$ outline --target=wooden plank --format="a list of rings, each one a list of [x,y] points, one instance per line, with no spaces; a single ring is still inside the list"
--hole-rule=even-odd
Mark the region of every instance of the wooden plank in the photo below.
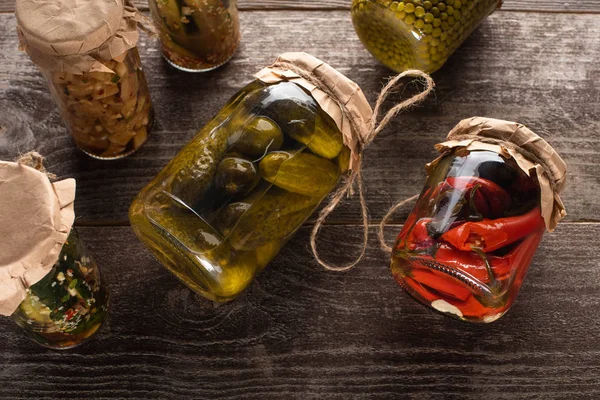
[[[564,197],[571,220],[599,220],[600,200],[595,191],[599,184],[600,87],[597,83],[600,72],[600,42],[584,39],[600,36],[600,16],[590,15],[496,13],[481,26],[434,77],[437,83],[436,93],[423,105],[399,116],[385,129],[365,153],[365,180],[367,184],[367,198],[374,222],[379,220],[392,203],[419,192],[425,176],[423,166],[436,156],[433,147],[462,118],[479,115],[520,121],[546,137],[570,165],[569,182]],[[243,44],[230,64],[206,74],[188,74],[176,71],[162,60],[156,43],[143,39],[140,48],[157,114],[157,123],[149,141],[133,156],[114,162],[92,160],[74,149],[42,79],[35,67],[17,48],[13,16],[0,14],[0,125],[0,159],[12,158],[19,152],[37,149],[47,156],[49,168],[62,177],[72,176],[78,179],[77,213],[81,224],[107,220],[125,223],[128,205],[136,194],[218,110],[232,94],[252,79],[252,75],[284,51],[306,51],[322,58],[357,82],[372,103],[390,72],[375,61],[359,42],[345,12],[256,11],[242,13]],[[332,223],[360,222],[358,203],[352,200],[332,217]],[[325,24],[330,36],[315,34]],[[387,104],[400,99],[396,94]],[[407,213],[399,213],[398,222]]]
[[[595,254],[600,225],[567,223],[545,237],[514,307],[505,317],[490,325],[473,325],[445,318],[412,301],[395,283],[388,272],[388,256],[379,250],[373,234],[366,260],[348,273],[325,272],[314,262],[308,250],[308,229],[302,229],[249,289],[237,301],[216,307],[189,291],[155,261],[128,228],[83,228],[79,230],[110,284],[112,300],[110,322],[91,341],[74,350],[62,352],[46,350],[33,343],[8,319],[0,319],[0,399],[102,398],[155,399],[200,398],[241,399],[393,398],[422,399],[591,399],[600,396],[600,282]],[[322,246],[331,258],[341,260],[356,250],[354,243],[360,242],[360,232],[354,227],[326,227]],[[390,238],[401,229],[397,225],[388,230]]]
[[[596,13],[600,12],[600,3],[595,0],[548,0],[541,2],[538,0],[504,0],[504,4],[501,10],[508,11],[554,12],[585,12]],[[288,0],[238,0],[238,8],[242,10],[349,10],[351,5],[351,0],[304,0],[300,1]],[[9,0],[2,0],[0,3],[0,12],[14,12],[14,2]],[[148,0],[134,0],[134,4],[141,10],[148,10]]]

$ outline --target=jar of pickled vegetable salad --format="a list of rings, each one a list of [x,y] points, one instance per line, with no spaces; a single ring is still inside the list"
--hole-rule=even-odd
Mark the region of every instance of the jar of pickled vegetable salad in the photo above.
[[[51,183],[45,173],[29,166],[34,163],[0,162],[0,235],[3,239],[0,245],[0,314],[11,317],[36,342],[49,348],[64,349],[78,345],[95,333],[106,319],[108,312],[108,293],[97,266],[86,250],[73,225],[74,217],[75,180],[71,179]],[[41,160],[38,154],[31,159]]]
[[[148,87],[136,46],[138,38],[137,24],[138,16],[135,9],[124,5],[122,0],[63,0],[41,3],[31,0],[19,0],[15,3],[19,37],[21,46],[39,67],[62,116],[78,148],[94,158],[113,159],[123,157],[135,151],[146,141],[153,122],[153,114]]]
[[[234,54],[238,47],[240,40],[240,27],[237,6],[237,0],[148,0],[154,21],[158,27],[164,57],[173,66],[186,72],[202,72],[214,69],[226,63]]]
[[[365,131],[372,112],[360,88],[339,72],[323,62],[305,53],[285,53],[273,65],[259,72],[256,79],[236,93],[219,112],[136,197],[129,211],[130,221],[135,232],[162,264],[193,290],[214,301],[228,301],[238,296],[270,261],[356,162],[356,140],[352,140],[353,126]],[[348,112],[342,114],[339,104],[344,104]],[[309,83],[306,79],[313,76],[315,82]],[[349,122],[347,115],[352,115],[354,122]]]
[[[566,215],[559,194],[565,185],[566,175],[566,164],[549,144],[524,126],[512,122],[483,118],[474,118],[460,122],[448,136],[449,141],[437,146],[442,156],[429,165],[427,181],[392,250],[391,269],[396,282],[417,300],[447,315],[471,322],[492,322],[504,315],[514,302],[545,230],[553,230],[560,219]]]
[[[355,29],[360,39],[372,55],[389,68],[398,72],[409,69],[418,69],[430,73],[438,70],[479,24],[488,15],[501,5],[502,0],[409,0],[403,1],[381,0],[352,0],[352,17]]]

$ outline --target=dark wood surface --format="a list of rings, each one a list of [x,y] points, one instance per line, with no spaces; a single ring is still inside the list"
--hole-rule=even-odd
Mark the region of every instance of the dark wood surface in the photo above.
[[[600,1],[505,1],[505,9],[489,17],[435,76],[436,92],[421,106],[396,118],[365,153],[365,177],[372,222],[377,224],[391,203],[419,192],[425,175],[422,166],[436,155],[432,147],[462,118],[481,115],[520,121],[547,138],[569,164],[569,185],[563,197],[570,215],[555,233],[546,235],[515,306],[505,317],[490,325],[471,325],[447,319],[418,305],[401,292],[388,271],[388,256],[379,249],[373,234],[364,262],[347,273],[324,272],[312,259],[308,246],[309,221],[239,300],[216,307],[185,288],[151,257],[127,226],[126,210],[133,197],[252,75],[283,51],[306,51],[325,60],[357,82],[373,102],[390,72],[377,63],[361,45],[353,30],[346,1],[295,1],[269,0],[240,2],[244,41],[236,57],[224,67],[206,74],[192,75],[175,71],[161,59],[155,42],[144,39],[139,46],[157,113],[157,125],[148,143],[132,156],[112,163],[93,160],[74,149],[42,79],[33,64],[17,50],[12,1],[0,0],[0,159],[6,159],[35,148],[48,158],[48,168],[60,176],[78,178],[77,226],[109,283],[112,293],[111,320],[93,340],[67,353],[45,350],[30,342],[9,319],[0,320],[0,399],[129,398],[150,399],[211,398],[240,399],[334,398],[489,399],[600,399],[600,318],[597,311],[600,300],[599,258],[600,169]],[[342,261],[354,253],[361,236],[357,203],[349,200],[331,219],[323,233],[322,251],[328,260]],[[401,224],[409,209],[399,212],[394,222]],[[390,239],[401,229],[397,224],[387,230]]]

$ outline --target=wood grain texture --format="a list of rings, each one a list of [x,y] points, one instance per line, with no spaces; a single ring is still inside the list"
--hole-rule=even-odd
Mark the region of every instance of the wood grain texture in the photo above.
[[[0,319],[0,399],[191,399],[345,399],[352,398],[463,399],[591,399],[600,397],[600,282],[595,254],[600,228],[597,224],[561,224],[555,233],[545,236],[515,306],[506,316],[491,325],[473,325],[448,319],[412,301],[394,282],[388,270],[388,256],[379,250],[373,234],[365,261],[347,273],[326,272],[316,265],[308,250],[308,229],[303,227],[249,289],[236,301],[216,307],[189,291],[155,261],[128,228],[91,227],[78,229],[110,285],[112,296],[110,321],[90,342],[68,352],[49,351],[34,344],[8,319]],[[353,252],[361,237],[356,227],[339,226],[325,228],[323,247],[328,256],[340,260]],[[396,225],[387,231],[390,238],[401,229]]]
[[[420,192],[425,175],[423,166],[437,155],[432,148],[460,119],[478,115],[520,121],[545,137],[569,164],[569,182],[563,197],[571,220],[599,220],[600,200],[596,193],[600,183],[600,87],[597,83],[600,77],[600,41],[584,40],[580,32],[587,32],[586,37],[600,37],[600,15],[497,13],[483,23],[440,71],[434,75],[437,85],[436,92],[424,104],[397,117],[365,152],[365,178],[369,206],[374,221],[379,220],[392,203]],[[41,76],[26,56],[17,50],[17,41],[12,29],[14,17],[0,14],[0,159],[12,158],[19,152],[37,149],[48,158],[48,167],[61,177],[73,176],[78,179],[78,198],[76,209],[80,224],[108,221],[125,224],[128,206],[135,195],[219,109],[236,91],[251,80],[253,74],[285,51],[306,51],[326,60],[360,85],[372,104],[390,72],[375,61],[360,43],[345,12],[257,12],[242,13],[243,44],[232,61],[218,70],[203,74],[188,74],[174,70],[162,60],[156,43],[142,40],[140,48],[157,115],[157,123],[149,141],[135,154],[125,159],[109,162],[93,160],[74,148]],[[353,199],[334,213],[331,223],[350,223],[360,221],[358,204]],[[326,24],[331,37],[315,33]],[[399,93],[391,97],[389,104],[402,98]],[[407,214],[398,213],[398,222]]]
[[[596,13],[600,12],[600,3],[596,0],[547,0],[543,1],[537,0],[504,0],[503,11],[518,11],[545,12],[577,12]],[[300,1],[294,0],[238,0],[238,9],[244,10],[349,10],[352,0],[304,0]],[[14,1],[10,0],[0,0],[0,12],[14,12]],[[148,9],[148,4],[147,0],[134,0],[134,4],[140,9],[144,10]]]

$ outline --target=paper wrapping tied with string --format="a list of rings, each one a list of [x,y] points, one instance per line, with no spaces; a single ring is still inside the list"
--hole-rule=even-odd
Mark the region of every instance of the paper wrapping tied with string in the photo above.
[[[0,238],[0,311],[0,315],[11,315],[26,296],[28,288],[40,280],[49,273],[57,261],[71,230],[74,220],[75,179],[68,179],[52,183],[46,174],[28,166],[13,162],[0,161]]]
[[[350,169],[356,169],[360,159],[360,146],[366,139],[373,112],[364,94],[358,85],[329,65],[315,57],[303,52],[291,52],[280,55],[274,63],[258,72],[255,77],[265,83],[271,84],[283,81],[293,82],[308,90],[320,106],[333,120],[342,133],[344,143],[351,151]]]
[[[540,195],[541,213],[548,231],[553,231],[560,220],[566,216],[565,208],[560,198],[560,194],[565,187],[567,167],[565,163],[555,150],[543,139],[526,127],[518,123],[490,118],[474,117],[459,122],[447,136],[448,141],[436,145],[436,149],[443,153],[453,149],[462,147],[469,151],[476,150],[487,150],[496,152],[507,159],[512,158],[523,171],[529,176],[536,175],[541,191]],[[427,166],[432,168],[437,160]]]
[[[365,149],[385,127],[399,112],[420,102],[432,91],[435,85],[430,76],[420,70],[408,70],[390,79],[379,94],[374,108],[372,109],[359,86],[328,64],[306,53],[296,52],[282,54],[272,65],[261,70],[255,76],[264,83],[271,84],[283,81],[294,82],[309,91],[318,104],[335,122],[343,136],[343,142],[351,151],[349,167],[350,172],[346,180],[332,194],[328,203],[321,209],[311,232],[310,242],[314,257],[319,264],[328,270],[343,271],[350,269],[360,261],[364,255],[368,244],[368,228],[369,220],[362,179],[362,154]],[[361,208],[363,235],[361,250],[355,260],[343,266],[331,265],[320,258],[316,244],[318,234],[324,222],[345,197],[354,194],[354,185],[357,189]],[[380,112],[386,99],[406,77],[422,79],[425,85],[424,90],[395,105],[379,119]]]
[[[139,38],[137,27],[138,22],[145,21],[145,17],[138,13],[134,7],[124,4],[122,0],[16,0],[15,10],[20,48],[28,54],[34,63],[46,70],[80,74],[87,72],[114,72],[103,64],[122,55],[128,50],[136,46]]]

